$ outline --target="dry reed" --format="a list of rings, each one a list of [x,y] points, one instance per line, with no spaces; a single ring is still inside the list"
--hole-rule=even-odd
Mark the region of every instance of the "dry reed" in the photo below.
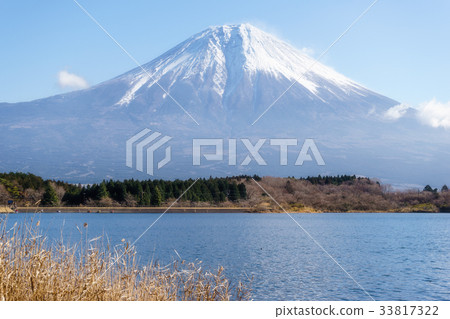
[[[38,223],[28,222],[8,228],[4,219],[0,224],[0,300],[28,300],[32,301],[61,300],[111,301],[152,300],[249,300],[249,289],[240,283],[232,287],[229,280],[225,277],[222,266],[215,272],[203,271],[200,263],[174,262],[164,267],[154,263],[144,267],[138,265],[135,249],[124,243],[109,249],[109,245],[97,244],[102,241],[82,239],[78,244],[67,247],[62,242],[50,244],[49,239],[42,235]]]

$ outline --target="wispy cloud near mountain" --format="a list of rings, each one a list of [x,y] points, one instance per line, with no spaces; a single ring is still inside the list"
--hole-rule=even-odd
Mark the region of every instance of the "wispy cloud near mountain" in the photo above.
[[[407,105],[402,103],[403,104],[399,104],[390,108],[384,113],[384,117],[389,120],[396,120],[404,116],[409,108],[411,108]]]
[[[450,129],[450,102],[444,103],[440,102],[433,98],[431,101],[421,104],[419,108],[418,116],[422,123],[429,125],[436,128],[441,127],[446,129]]]
[[[58,73],[58,83],[61,88],[67,88],[76,90],[79,89],[84,89],[89,87],[89,86],[86,80],[80,76],[77,75],[69,72],[65,70],[63,70]]]
[[[440,102],[435,99],[430,100],[430,101],[422,103],[418,106],[412,107],[406,104],[399,104],[394,106],[390,108],[383,114],[385,119],[390,120],[398,120],[403,117],[407,114],[408,110],[414,110],[415,118],[422,124],[430,126],[434,128],[441,128],[450,129],[450,102]]]

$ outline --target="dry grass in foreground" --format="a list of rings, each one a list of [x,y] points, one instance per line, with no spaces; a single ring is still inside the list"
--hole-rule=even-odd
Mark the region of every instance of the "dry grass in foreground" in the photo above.
[[[165,267],[154,264],[144,267],[138,265],[134,248],[125,243],[111,249],[98,247],[96,240],[81,240],[79,244],[68,247],[62,244],[51,245],[46,237],[40,233],[39,223],[30,222],[7,229],[5,221],[0,221],[0,300],[12,301],[17,300],[42,301],[71,300],[97,301],[142,300],[249,300],[249,290],[240,283],[233,288],[223,274],[223,268],[219,268],[215,273],[202,270],[200,263],[177,262]]]

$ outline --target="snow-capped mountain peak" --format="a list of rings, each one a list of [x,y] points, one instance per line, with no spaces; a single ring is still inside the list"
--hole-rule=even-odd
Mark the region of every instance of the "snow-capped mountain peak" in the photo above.
[[[138,95],[140,90],[151,87],[165,77],[170,77],[166,89],[170,92],[172,86],[181,81],[195,80],[203,86],[206,81],[210,89],[221,97],[230,94],[225,90],[234,88],[239,85],[239,81],[246,75],[252,82],[260,74],[277,79],[286,79],[290,81],[295,81],[313,95],[320,98],[319,88],[321,87],[335,95],[346,94],[352,90],[358,92],[365,89],[361,86],[320,63],[287,43],[249,24],[237,24],[211,27],[195,35],[143,66],[144,70],[137,68],[124,75],[123,79],[129,83],[130,87],[117,103],[121,105],[127,105]],[[331,83],[327,87],[324,83]]]

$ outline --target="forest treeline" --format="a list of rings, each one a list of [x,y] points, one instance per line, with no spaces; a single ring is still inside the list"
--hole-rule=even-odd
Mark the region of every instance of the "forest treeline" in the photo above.
[[[317,212],[388,211],[398,212],[425,211],[433,212],[442,211],[450,211],[450,193],[446,184],[439,188],[434,188],[429,185],[420,190],[394,190],[390,186],[368,178],[351,175],[322,176],[299,178],[290,177],[285,178],[250,176],[245,175],[232,177],[200,179],[190,188],[194,180],[126,180],[122,181],[106,180],[96,184],[88,185],[72,184],[60,181],[46,180],[30,173],[0,173],[0,205],[4,205],[9,201],[13,201],[18,206],[92,206],[113,207],[162,206],[170,204],[184,193],[177,205],[204,206],[238,206],[250,208],[259,212],[281,211],[278,205],[261,189],[259,184],[285,208],[291,211]]]
[[[121,181],[108,180],[97,184],[88,185],[72,184],[60,181],[45,180],[38,176],[28,173],[0,173],[0,202],[13,201],[19,206],[114,206],[159,206],[184,194],[179,201],[213,203],[234,202],[247,199],[246,186],[241,181],[242,177],[200,179],[191,187],[194,179],[169,181],[165,180],[136,180],[132,179]]]

